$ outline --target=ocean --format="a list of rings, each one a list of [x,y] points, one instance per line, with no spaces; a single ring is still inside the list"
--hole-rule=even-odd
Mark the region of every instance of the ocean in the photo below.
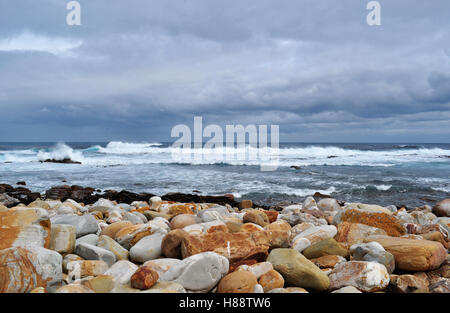
[[[161,195],[171,192],[196,193],[206,195],[233,194],[238,199],[251,199],[259,203],[270,205],[282,202],[300,202],[316,192],[330,195],[340,200],[385,205],[404,205],[411,207],[427,204],[434,205],[433,201],[450,198],[450,144],[411,144],[299,143],[280,143],[278,154],[278,168],[274,171],[262,171],[257,160],[229,161],[209,159],[173,160],[173,149],[169,143],[138,143],[112,142],[68,143],[0,143],[0,182],[14,185],[19,181],[25,181],[27,188],[33,191],[43,192],[51,187],[65,184],[96,188],[102,190],[112,189],[151,193]],[[58,159],[69,158],[82,164],[41,163],[46,159]]]

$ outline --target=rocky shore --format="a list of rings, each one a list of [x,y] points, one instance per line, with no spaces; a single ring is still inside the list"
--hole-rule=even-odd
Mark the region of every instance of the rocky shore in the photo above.
[[[321,194],[306,198],[304,202],[273,207],[256,204],[249,200],[236,201],[232,195],[206,196],[175,193],[160,196],[144,193],[138,194],[127,191],[99,191],[78,186],[61,186],[52,188],[44,194],[34,193],[22,186],[16,188],[2,183],[0,190],[0,292],[7,293],[287,293],[450,293],[450,199],[442,200],[434,205],[411,208],[358,203],[345,203]]]

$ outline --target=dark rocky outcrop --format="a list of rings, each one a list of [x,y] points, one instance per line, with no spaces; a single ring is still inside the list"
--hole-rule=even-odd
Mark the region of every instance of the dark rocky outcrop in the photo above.
[[[66,158],[62,160],[51,159],[47,159],[43,161],[39,161],[42,163],[55,163],[72,164],[82,164],[82,163],[78,161],[74,161],[68,158]]]

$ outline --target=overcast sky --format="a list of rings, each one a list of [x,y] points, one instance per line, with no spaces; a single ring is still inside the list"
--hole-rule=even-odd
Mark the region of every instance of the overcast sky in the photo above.
[[[194,115],[203,116],[204,124],[279,124],[281,141],[320,142],[450,142],[450,1],[381,0],[381,26],[368,26],[366,22],[368,0],[127,0],[81,0],[81,26],[67,26],[66,20],[68,0],[2,0],[0,4],[0,141],[168,141],[173,126],[180,123],[192,125]]]

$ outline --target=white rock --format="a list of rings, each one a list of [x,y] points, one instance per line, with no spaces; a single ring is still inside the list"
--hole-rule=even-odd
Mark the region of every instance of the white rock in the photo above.
[[[121,260],[113,264],[104,274],[113,276],[116,282],[120,284],[125,285],[129,283],[132,275],[136,272],[139,267],[133,263],[125,260]]]
[[[225,257],[213,252],[204,252],[192,256],[182,260],[182,263],[171,268],[162,276],[161,280],[169,281],[173,281],[181,284],[186,290],[204,292],[208,292],[216,286],[222,277],[228,273],[229,269],[229,261]]]
[[[161,244],[164,237],[166,233],[154,233],[154,234],[144,237],[137,242],[130,250],[130,259],[135,262],[143,263],[149,260],[156,259],[160,257],[162,252],[161,249]]]
[[[341,208],[337,200],[333,198],[324,198],[319,201],[317,205],[320,210],[325,211],[337,211],[341,209]]]
[[[88,234],[96,234],[99,228],[98,223],[94,216],[88,214],[83,216],[73,215],[59,215],[51,218],[51,224],[67,224],[75,226],[77,233],[77,238],[81,237]]]

